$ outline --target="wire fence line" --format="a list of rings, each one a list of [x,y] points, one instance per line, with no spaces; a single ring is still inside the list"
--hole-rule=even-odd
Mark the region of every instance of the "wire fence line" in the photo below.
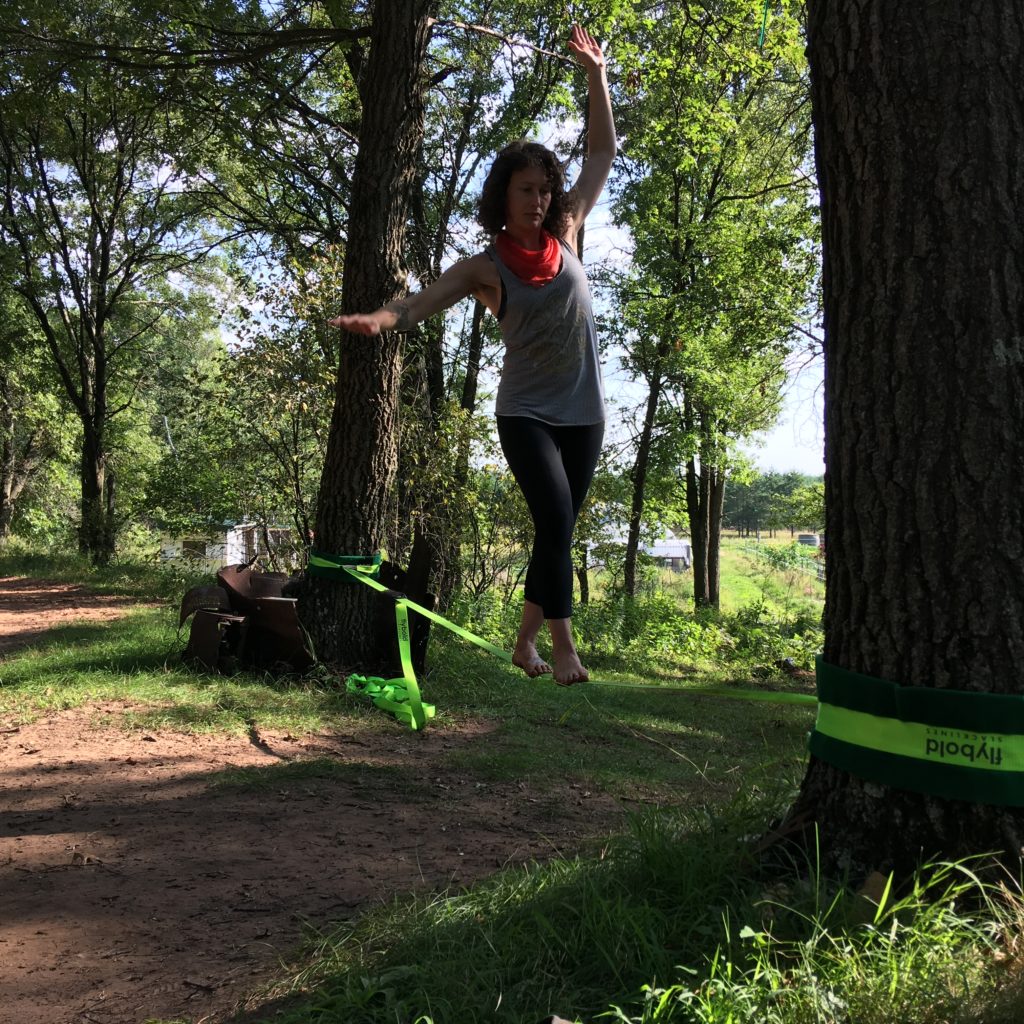
[[[815,578],[821,582],[825,582],[826,576],[826,567],[824,558],[817,558],[806,556],[790,548],[766,548],[756,542],[746,541],[743,547],[744,552],[755,556],[779,569],[795,571]]]

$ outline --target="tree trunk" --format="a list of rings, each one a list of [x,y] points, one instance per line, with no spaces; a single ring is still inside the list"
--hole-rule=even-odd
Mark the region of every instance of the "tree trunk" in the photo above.
[[[16,497],[15,489],[17,484],[17,464],[14,408],[6,376],[0,371],[0,545],[6,540],[10,533]]]
[[[359,149],[353,174],[351,207],[342,284],[342,309],[347,312],[373,309],[403,294],[406,279],[402,254],[410,188],[423,131],[423,63],[429,38],[431,0],[378,0],[374,8],[368,55],[359,88],[363,106]],[[333,554],[369,555],[380,549],[395,525],[394,488],[397,459],[397,409],[400,375],[399,335],[389,333],[375,338],[346,334],[341,349],[336,397],[320,489],[316,527],[316,547]],[[369,588],[313,577],[304,592],[299,609],[319,660],[378,668],[384,655],[375,648],[375,600]]]
[[[1024,32],[1019,5],[942,0],[928,10],[877,0],[836,3],[808,0],[808,40],[824,245],[827,585],[824,659],[833,665],[907,686],[1021,694],[1024,657],[1024,343],[1024,234],[1020,229],[1024,190],[1018,155],[1024,145],[1024,94],[1020,89]],[[790,824],[817,823],[828,863],[855,869],[909,869],[921,857],[955,858],[991,850],[1019,857],[1024,839],[1022,810],[947,800],[869,783],[812,757]]]
[[[713,453],[708,445],[704,445],[699,472],[694,458],[688,460],[686,470],[686,490],[694,575],[694,609],[709,608],[719,609],[720,604],[720,541],[725,489],[725,472],[712,464]]]
[[[721,529],[725,491],[726,476],[724,470],[712,469],[709,485],[709,521],[707,551],[708,596],[710,606],[717,610],[720,606],[720,551]]]
[[[114,505],[113,484],[109,477],[103,430],[90,419],[83,422],[82,454],[80,460],[81,520],[79,531],[79,552],[84,556],[88,556],[95,566],[104,566],[110,563],[115,551]]]
[[[478,300],[474,300],[465,376],[460,401],[460,408],[471,416],[476,412],[478,385],[484,338],[482,321],[487,308]],[[462,538],[467,519],[463,516],[458,522],[458,529],[453,529],[447,539],[448,547],[446,555],[447,577],[438,588],[439,607],[446,608],[451,595],[458,591],[463,579]],[[461,436],[455,467],[455,478],[457,487],[460,491],[468,481],[471,444],[468,431]]]
[[[708,503],[702,499],[702,488],[707,479],[702,474],[698,474],[695,459],[691,457],[687,460],[686,477],[687,509],[690,528],[693,568],[694,605],[697,610],[710,606],[710,593],[708,571],[708,537],[710,525],[708,518]]]
[[[637,446],[636,456],[631,475],[632,481],[632,493],[624,565],[624,591],[627,596],[635,598],[637,581],[636,572],[644,507],[646,484],[654,433],[654,429],[661,393],[661,377],[656,375],[649,382],[649,391],[641,434]]]
[[[421,489],[402,494],[402,513],[414,522],[412,541],[409,551],[405,581],[407,595],[417,602],[431,608],[450,599],[450,589],[457,574],[449,559],[453,545],[451,540],[453,512],[442,503],[446,495],[436,488]],[[436,317],[432,322],[424,324],[418,333],[419,350],[416,356],[422,368],[403,406],[409,415],[423,417],[430,425],[429,435],[434,438],[439,431],[444,399],[443,354],[443,323]],[[399,523],[399,533],[408,535],[408,528]],[[409,476],[414,471],[410,465]]]
[[[589,605],[590,597],[587,544],[578,540],[575,544],[576,552],[576,558],[575,571],[579,587],[579,605],[584,606]]]

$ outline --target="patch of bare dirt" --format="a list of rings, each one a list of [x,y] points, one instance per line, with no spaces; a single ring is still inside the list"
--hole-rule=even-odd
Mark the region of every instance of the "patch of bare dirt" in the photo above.
[[[610,798],[568,787],[541,795],[515,784],[491,785],[446,768],[452,751],[488,740],[485,726],[365,734],[341,732],[302,737],[251,730],[249,737],[199,736],[168,732],[125,732],[109,725],[131,707],[107,701],[18,727],[0,728],[0,1020],[28,1024],[137,1024],[149,1018],[213,1021],[228,1017],[244,997],[278,975],[281,958],[294,950],[306,926],[324,928],[398,892],[470,883],[508,864],[572,851],[588,836],[606,834],[620,819],[620,809]],[[315,756],[347,766],[339,776],[273,783],[262,789],[210,785],[226,768],[281,765]]]
[[[0,653],[31,643],[52,628],[85,621],[107,621],[123,616],[129,611],[144,605],[139,600],[116,595],[97,593],[77,584],[63,583],[20,577],[0,577]]]

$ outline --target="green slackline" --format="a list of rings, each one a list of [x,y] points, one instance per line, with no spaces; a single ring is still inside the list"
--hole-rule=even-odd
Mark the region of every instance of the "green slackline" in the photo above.
[[[819,655],[816,661],[818,697],[800,693],[731,688],[726,686],[670,687],[590,679],[589,686],[708,696],[789,704],[818,704],[817,721],[809,740],[809,751],[820,759],[867,780],[945,798],[1008,806],[1024,806],[1024,697],[925,687],[906,687],[830,665]],[[334,579],[351,578],[395,599],[397,634],[403,677],[389,680],[352,674],[345,683],[348,691],[369,696],[376,705],[417,730],[436,714],[432,705],[423,703],[412,665],[408,617],[409,608],[510,664],[511,655],[460,626],[382,585],[376,578],[383,556],[336,556],[314,551],[310,558],[310,573]]]
[[[1024,806],[1024,700],[1020,696],[899,685],[829,665],[819,656],[817,660],[819,711],[809,745],[812,754],[863,779],[939,797],[1006,806]]]
[[[762,23],[760,32],[758,45],[760,50],[763,50],[766,33],[766,27],[769,10],[770,0],[765,0]]]
[[[310,574],[347,583],[351,577],[350,569],[376,579],[384,558],[383,551],[370,556],[344,556],[329,554],[311,548],[309,556],[308,565]]]
[[[406,723],[414,730],[422,729],[435,714],[435,707],[422,701],[411,658],[408,612],[404,600],[398,600],[395,606],[398,641],[403,674],[401,678],[386,680],[376,677],[366,677],[355,674],[350,675],[346,681],[346,691],[370,697],[376,706],[395,715],[398,720]],[[368,579],[368,577],[357,575],[357,579]]]
[[[310,553],[310,574],[332,579],[354,579],[396,600],[396,618],[399,651],[403,669],[403,677],[389,680],[352,674],[346,681],[346,690],[370,697],[378,707],[391,713],[414,729],[421,729],[435,713],[434,706],[423,704],[412,665],[407,610],[412,610],[509,664],[513,661],[510,654],[462,627],[381,584],[376,577],[382,560],[380,552],[373,556],[339,556],[317,551]],[[754,701],[797,704],[817,704],[814,695],[780,691],[765,691],[716,686],[694,687],[666,687],[613,681],[589,680],[587,685],[611,688],[642,690],[648,693],[671,693],[719,696]]]

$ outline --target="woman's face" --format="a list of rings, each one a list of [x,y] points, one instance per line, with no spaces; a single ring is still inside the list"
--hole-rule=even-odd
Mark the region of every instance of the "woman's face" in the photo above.
[[[545,171],[541,167],[529,166],[511,174],[506,194],[506,229],[515,234],[531,234],[538,233],[545,218],[552,199],[551,186]]]

